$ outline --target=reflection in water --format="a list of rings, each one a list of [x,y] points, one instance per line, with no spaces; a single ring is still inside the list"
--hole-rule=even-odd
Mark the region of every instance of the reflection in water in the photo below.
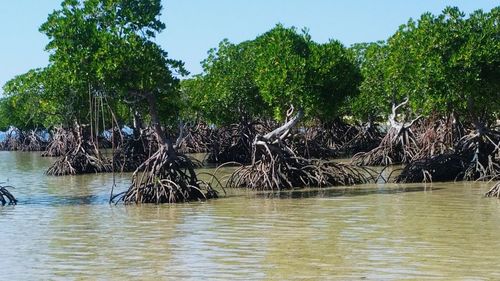
[[[436,191],[443,188],[432,188],[428,186],[395,185],[389,184],[384,185],[382,188],[377,188],[378,186],[370,184],[366,184],[364,185],[345,187],[319,188],[309,189],[299,189],[290,191],[268,192],[262,192],[256,193],[256,197],[270,198],[285,199],[283,198],[299,199],[317,197],[327,197],[350,196],[359,196],[375,194],[391,194],[409,192]]]
[[[53,159],[41,158],[33,153],[0,152],[0,179],[16,186],[15,195],[21,200],[20,205],[0,208],[0,250],[2,274],[12,280],[95,279],[182,279],[271,280],[294,279],[378,280],[421,279],[500,279],[500,274],[495,266],[500,258],[500,244],[495,242],[500,231],[500,201],[481,197],[489,185],[478,183],[437,183],[431,186],[415,185],[363,185],[346,188],[315,189],[273,193],[256,193],[244,190],[228,190],[228,197],[204,203],[195,203],[167,206],[116,206],[107,204],[112,180],[110,175],[87,175],[71,177],[47,177],[42,174]],[[117,175],[117,191],[125,189],[131,175]]]

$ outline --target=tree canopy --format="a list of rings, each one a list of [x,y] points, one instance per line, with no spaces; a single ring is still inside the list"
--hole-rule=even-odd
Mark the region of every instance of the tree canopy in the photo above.
[[[292,106],[305,112],[307,116],[314,118],[332,119],[339,115],[339,110],[348,96],[357,95],[357,88],[361,77],[350,52],[339,42],[332,40],[324,44],[313,42],[306,31],[300,33],[294,28],[286,28],[280,24],[272,29],[252,40],[236,44],[231,43],[227,40],[222,41],[217,49],[210,50],[208,57],[203,63],[204,73],[186,84],[186,92],[212,122],[234,121],[235,116],[245,116],[255,118],[262,117],[282,120],[287,110]]]
[[[470,121],[477,118],[491,120],[499,111],[500,94],[499,90],[500,60],[499,45],[500,28],[498,24],[500,17],[499,8],[494,8],[490,12],[476,11],[468,17],[456,7],[447,7],[442,14],[436,16],[426,12],[416,21],[411,19],[384,43],[357,45],[358,54],[363,57],[360,61],[363,77],[363,81],[360,87],[361,93],[359,97],[354,103],[355,112],[362,115],[375,108],[377,112],[388,112],[391,102],[399,103],[406,98],[410,99],[411,113],[427,115],[433,113],[448,114],[452,113],[461,114]]]
[[[49,15],[47,21],[41,25],[40,31],[48,36],[49,40],[46,50],[50,52],[49,64],[46,68],[30,71],[9,81],[4,88],[7,98],[2,101],[2,110],[6,111],[10,107],[20,116],[9,118],[9,122],[17,126],[24,127],[16,118],[23,122],[31,121],[26,126],[42,125],[46,127],[60,123],[69,124],[74,121],[86,123],[91,122],[91,99],[103,99],[115,111],[115,115],[122,121],[126,121],[131,114],[130,110],[139,110],[144,116],[149,115],[147,97],[151,95],[161,102],[155,104],[164,120],[172,120],[179,110],[177,105],[179,98],[179,80],[176,75],[186,75],[182,62],[169,59],[166,52],[152,39],[166,27],[159,19],[162,6],[160,0],[64,0],[60,8]]]

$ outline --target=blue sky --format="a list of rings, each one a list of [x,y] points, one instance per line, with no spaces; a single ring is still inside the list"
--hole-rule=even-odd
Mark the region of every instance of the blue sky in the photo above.
[[[162,18],[167,26],[166,30],[158,36],[157,41],[168,52],[170,57],[185,61],[187,69],[192,73],[201,73],[200,61],[204,59],[209,48],[215,47],[224,37],[233,42],[238,42],[251,39],[273,27],[278,22],[286,26],[307,27],[315,41],[324,42],[331,38],[340,40],[347,46],[354,43],[384,40],[394,32],[400,24],[404,23],[411,17],[416,18],[426,11],[438,14],[447,6],[458,6],[462,11],[469,13],[477,9],[489,10],[498,5],[500,1],[486,0],[473,0],[451,1],[427,0],[400,1],[392,0],[378,1],[370,0],[230,0],[163,0],[163,11]],[[34,68],[46,66],[48,62],[48,55],[44,50],[48,38],[38,32],[39,26],[45,21],[49,13],[60,6],[61,0],[0,0],[0,26],[2,39],[0,43],[0,85],[15,76]]]

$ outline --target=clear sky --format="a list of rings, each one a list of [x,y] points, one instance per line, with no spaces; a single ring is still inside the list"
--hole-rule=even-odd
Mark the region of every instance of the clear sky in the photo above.
[[[201,73],[200,61],[206,57],[206,52],[225,38],[235,43],[253,38],[271,28],[278,22],[286,26],[307,27],[314,41],[324,42],[331,38],[339,40],[348,46],[354,43],[384,40],[394,33],[398,26],[406,22],[410,17],[417,18],[426,11],[438,14],[447,6],[458,6],[462,11],[469,13],[477,9],[489,10],[500,4],[499,0],[469,0],[455,1],[431,0],[285,0],[163,0],[163,11],[162,18],[167,26],[166,30],[158,36],[157,41],[168,52],[170,57],[185,61],[187,69],[192,73]],[[42,67],[48,65],[48,55],[44,50],[47,38],[37,30],[46,19],[48,14],[59,7],[61,0],[0,0],[0,22],[1,38],[0,45],[0,86],[16,75],[21,74],[32,68]]]

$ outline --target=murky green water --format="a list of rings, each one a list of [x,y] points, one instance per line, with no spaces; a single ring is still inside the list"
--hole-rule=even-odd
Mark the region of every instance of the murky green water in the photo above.
[[[111,206],[107,204],[112,178],[109,174],[54,178],[42,175],[53,159],[40,158],[34,153],[0,152],[0,180],[17,187],[13,192],[20,200],[19,205],[0,208],[0,279],[15,280],[95,280],[125,279],[260,280],[308,279],[313,280],[399,280],[403,279],[468,280],[500,280],[500,270],[496,267],[500,261],[500,200],[481,197],[489,186],[475,183],[458,183],[436,184],[426,188],[422,185],[369,185],[348,189],[336,189],[287,193],[272,197],[245,191],[232,191],[228,197],[208,202],[166,206]],[[129,177],[117,177],[118,190],[124,190]]]

